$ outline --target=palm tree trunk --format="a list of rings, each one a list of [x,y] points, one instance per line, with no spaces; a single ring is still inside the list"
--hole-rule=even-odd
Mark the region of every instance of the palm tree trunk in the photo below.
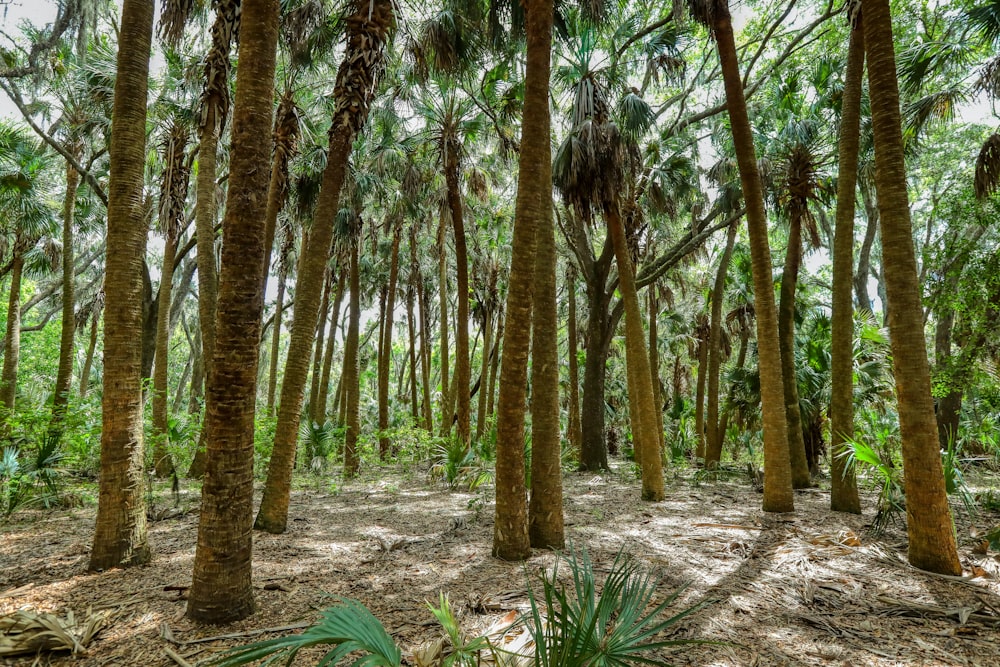
[[[272,328],[272,339],[270,349],[268,386],[267,394],[266,411],[269,416],[274,416],[274,410],[280,352],[280,339],[282,319],[284,308],[284,298],[287,285],[287,271],[283,266],[279,271],[275,310]]]
[[[326,336],[326,325],[329,315],[329,304],[333,283],[333,276],[328,266],[325,275],[321,302],[316,325],[316,334],[313,349],[313,359],[309,398],[310,418],[312,422],[322,424],[325,420],[325,416],[319,414],[317,410],[323,359],[324,347]]]
[[[778,311],[778,324],[782,369],[783,391],[787,423],[792,482],[794,490],[811,487],[811,478],[804,445],[795,364],[795,332],[794,325],[795,295],[802,251],[801,228],[801,220],[792,220],[790,224],[788,243],[782,275]]]
[[[854,467],[845,465],[846,441],[855,437],[853,394],[853,309],[851,289],[852,285],[854,233],[860,130],[860,112],[865,58],[864,33],[860,25],[851,29],[847,58],[840,127],[836,222],[833,258],[831,335],[831,371],[832,381],[830,410],[831,464],[831,510],[859,514],[861,509]]]
[[[80,179],[79,173],[67,163],[66,170],[66,189],[64,198],[62,239],[63,243],[62,262],[62,314],[59,362],[53,398],[53,422],[61,422],[68,401],[72,376],[74,356],[75,315],[74,278],[74,218],[76,197]],[[73,152],[75,157],[83,153],[78,149]]]
[[[477,441],[481,439],[485,433],[487,400],[489,376],[490,360],[493,344],[493,316],[488,308],[484,308],[483,315],[483,349],[481,355],[478,402],[477,406],[476,437]]]
[[[199,622],[226,623],[247,617],[254,612],[253,588],[251,583],[254,426],[266,252],[263,241],[266,198],[260,196],[268,186],[268,171],[259,167],[272,157],[270,135],[279,16],[278,0],[242,0],[241,44],[232,129],[231,171],[224,222],[215,354],[209,369],[205,428],[208,432],[208,462],[203,487],[198,536],[187,615]]]
[[[497,396],[497,382],[499,375],[499,371],[502,351],[500,344],[503,338],[504,331],[503,320],[503,313],[501,309],[497,314],[497,322],[496,333],[494,336],[494,350],[491,357],[489,384],[489,393],[487,399],[487,419],[492,418],[495,413],[495,404]]]
[[[878,207],[871,186],[862,181],[860,185],[866,215],[867,225],[864,238],[859,251],[857,268],[853,275],[855,297],[858,311],[873,313],[872,304],[868,289],[868,283],[870,276],[870,258],[873,245],[878,232],[879,222]]]
[[[531,486],[528,517],[529,538],[531,547],[545,549],[563,549],[565,542],[562,500],[557,302],[556,275],[557,258],[552,203],[543,199],[538,218],[534,219],[535,229],[534,284],[532,300],[531,383],[531,435],[532,439]],[[540,160],[537,176],[544,183],[551,183],[551,151],[539,151],[537,156]]]
[[[379,347],[380,355],[378,366],[378,401],[379,451],[380,459],[385,459],[389,454],[391,442],[388,436],[389,420],[389,383],[394,313],[399,261],[399,249],[401,237],[401,230],[399,225],[394,225],[393,238],[390,255],[390,272],[383,324],[382,337]]]
[[[91,324],[89,341],[86,355],[80,378],[80,398],[83,399],[89,391],[90,377],[98,339],[98,328],[100,317],[100,313],[95,312],[91,314]]]
[[[20,247],[15,247],[11,267],[11,281],[8,302],[3,368],[0,377],[0,411],[14,412],[20,349],[21,307],[20,294],[24,262],[23,253]],[[0,412],[0,418],[7,416]]]
[[[578,329],[576,305],[576,269],[571,263],[567,270],[567,288],[568,320],[567,324],[568,340],[569,403],[568,432],[567,436],[573,450],[579,459],[582,442],[582,436],[580,414],[579,376],[578,351]]]
[[[161,478],[169,477],[174,471],[173,463],[167,448],[167,441],[169,429],[168,398],[168,382],[170,326],[169,317],[173,276],[173,267],[177,246],[177,235],[171,231],[166,231],[163,261],[159,288],[156,345],[154,360],[152,408],[153,414],[153,458],[155,474]]]
[[[695,418],[695,430],[697,439],[696,452],[696,459],[704,460],[707,468],[708,466],[706,447],[705,417],[705,397],[708,373],[707,368],[709,349],[709,334],[703,314],[699,314],[698,326],[696,330],[698,366],[696,385]]]
[[[110,176],[107,215],[106,292],[101,449],[101,470],[95,534],[88,569],[94,571],[146,563],[151,556],[147,541],[144,468],[141,335],[142,331],[143,261],[145,256],[147,228],[142,194],[146,139],[146,107],[153,18],[153,0],[124,0],[119,30],[129,37],[119,45],[110,144]]]
[[[653,394],[654,413],[658,450],[663,453],[665,445],[665,440],[659,367],[659,340],[657,324],[658,314],[658,306],[656,296],[656,285],[649,285],[647,302],[649,327],[648,332],[648,352]]]
[[[336,348],[336,340],[335,335],[340,313],[346,280],[346,273],[341,271],[338,279],[333,308],[330,318],[330,331],[328,337],[329,341],[324,354],[322,373],[318,395],[316,399],[315,422],[326,423],[327,407],[331,372],[334,352]]]
[[[790,512],[795,508],[792,487],[777,322],[772,283],[772,266],[762,185],[757,166],[753,137],[749,121],[730,14],[727,0],[722,0],[715,13],[713,30],[719,52],[729,116],[746,208],[752,263],[758,336],[765,466],[763,509],[770,512]]]
[[[536,246],[536,230],[542,229],[552,205],[549,90],[553,5],[551,0],[526,0],[526,69],[523,116],[510,275],[505,311],[507,320],[503,336],[503,360],[500,371],[497,417],[496,510],[492,555],[505,560],[522,560],[530,555],[525,479],[524,434],[528,358],[533,308],[533,289]]]
[[[420,358],[422,385],[422,398],[424,427],[429,433],[433,431],[433,419],[431,399],[430,346],[425,288],[419,266],[416,243],[416,227],[411,227],[410,245],[411,249],[411,280],[416,282],[415,286],[419,319]]]
[[[459,185],[459,161],[456,147],[450,144],[446,147],[445,170],[449,205],[453,226],[456,260],[456,285],[457,293],[455,369],[454,385],[451,390],[456,393],[457,409],[457,437],[468,447],[470,443],[471,403],[470,397],[471,375],[469,335],[469,295],[468,256],[464,220],[463,206]]]
[[[948,504],[939,450],[923,324],[923,314],[912,233],[902,141],[898,86],[891,20],[888,0],[865,0],[863,21],[868,59],[876,166],[876,184],[883,245],[883,265],[888,301],[890,336],[897,396],[904,471],[910,565],[941,574],[960,575],[962,570],[957,551],[953,524]]]
[[[580,463],[580,470],[594,471],[609,470],[607,444],[605,438],[605,400],[606,366],[609,351],[610,339],[606,297],[599,287],[595,289],[588,287],[587,347],[584,368],[582,403],[582,441]]]
[[[439,339],[440,347],[440,356],[439,361],[441,393],[441,421],[439,433],[440,437],[446,438],[450,432],[452,420],[452,414],[450,410],[449,360],[448,306],[446,228],[444,214],[442,210],[439,228],[437,245],[439,260],[439,297],[440,331]]]
[[[411,416],[414,427],[420,422],[420,411],[418,395],[418,383],[416,353],[416,326],[414,310],[414,303],[415,299],[414,288],[413,284],[408,284],[406,294],[408,341],[409,381]]]
[[[360,462],[357,450],[357,444],[360,428],[359,344],[360,322],[360,278],[358,241],[351,244],[350,255],[350,281],[349,322],[345,344],[344,369],[341,380],[344,399],[344,422],[346,426],[344,457],[344,476],[350,478],[357,474]],[[361,236],[359,228],[357,236]],[[360,229],[360,219],[357,225]]]
[[[705,458],[706,467],[718,466],[721,461],[721,456],[724,432],[720,431],[719,410],[719,386],[722,355],[721,344],[722,322],[722,310],[725,297],[725,284],[739,226],[734,223],[728,230],[725,248],[721,257],[711,298],[712,302],[708,352],[707,409],[707,442]]]
[[[309,360],[319,309],[324,275],[330,251],[335,221],[349,156],[355,138],[364,126],[383,66],[385,43],[394,20],[392,3],[388,0],[352,3],[352,14],[345,19],[348,27],[344,61],[338,72],[334,93],[336,105],[330,130],[328,156],[309,240],[298,278],[290,343],[279,407],[274,446],[263,496],[255,527],[273,533],[284,532],[287,521],[290,487]],[[351,437],[350,399],[348,400],[348,441]],[[357,296],[352,276],[352,307]]]
[[[606,211],[606,217],[619,271],[619,287],[625,307],[627,373],[631,376],[629,402],[634,446],[642,471],[642,500],[661,501],[665,495],[661,454],[656,434],[655,403],[652,385],[652,379],[633,267],[629,253],[624,225],[619,210]]]

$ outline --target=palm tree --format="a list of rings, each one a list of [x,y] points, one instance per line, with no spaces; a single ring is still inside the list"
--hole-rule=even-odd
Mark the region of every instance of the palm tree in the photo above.
[[[719,413],[719,378],[722,359],[721,341],[722,337],[722,321],[726,279],[735,243],[738,227],[735,223],[729,229],[724,250],[719,262],[715,283],[711,295],[711,312],[708,344],[707,395],[708,399],[706,413],[706,449],[705,456],[706,468],[711,463],[718,465],[721,459],[724,431],[720,430]]]
[[[916,567],[943,574],[958,575],[962,570],[957,551],[954,530],[946,494],[935,419],[923,323],[923,312],[914,251],[903,149],[898,86],[889,0],[869,0],[864,3],[863,29],[867,53],[875,152],[875,177],[883,243],[883,269],[885,277],[903,459],[909,543],[909,562]]]
[[[756,304],[764,438],[765,472],[763,510],[775,512],[788,512],[794,509],[778,330],[772,283],[772,268],[762,184],[756,160],[753,136],[748,116],[728,0],[688,0],[692,16],[711,30],[718,49],[732,134],[743,191],[751,251]]]
[[[335,108],[329,134],[328,154],[312,228],[298,274],[294,315],[282,389],[273,451],[261,506],[254,527],[274,534],[284,532],[287,522],[291,477],[310,357],[323,287],[323,278],[327,267],[341,192],[353,143],[365,124],[384,69],[385,52],[394,24],[393,6],[389,0],[353,1],[345,20],[347,27],[346,48],[334,89]]]
[[[142,192],[146,136],[146,106],[153,17],[153,0],[124,0],[120,25],[121,34],[129,36],[119,44],[110,145],[110,175],[108,203],[104,353],[104,385],[102,401],[101,468],[95,535],[88,569],[99,570],[145,563],[151,556],[147,541],[144,477],[143,412],[141,378],[142,280],[147,228]]]
[[[215,18],[211,30],[211,46],[206,56],[204,68],[204,85],[200,101],[198,163],[196,187],[195,231],[197,242],[198,302],[202,344],[202,357],[207,378],[214,356],[216,311],[218,287],[215,220],[216,216],[216,187],[218,142],[228,120],[230,101],[229,83],[231,70],[230,51],[240,20],[240,0],[214,0]],[[203,427],[197,452],[188,474],[192,477],[202,477],[205,465],[204,455],[207,432]]]
[[[503,335],[503,355],[500,371],[497,416],[496,506],[492,552],[494,556],[506,560],[523,560],[530,555],[524,457],[525,388],[528,380],[527,365],[531,332],[536,244],[536,229],[544,229],[546,216],[551,216],[552,198],[550,163],[550,128],[549,89],[553,15],[553,0],[526,0],[526,61],[524,97],[511,267],[506,304],[506,324]]]
[[[185,154],[188,131],[181,122],[175,119],[164,142],[163,151],[164,172],[162,177],[159,207],[159,224],[164,237],[164,251],[157,305],[158,310],[153,379],[153,417],[154,435],[153,456],[155,473],[160,477],[166,477],[174,473],[174,466],[166,447],[168,434],[168,356],[171,325],[170,311],[175,257],[183,219],[188,187],[189,171]]]
[[[389,454],[390,442],[387,431],[389,426],[389,379],[392,344],[393,322],[399,266],[399,250],[402,230],[400,224],[390,215],[392,239],[390,253],[390,269],[386,297],[385,316],[382,329],[383,335],[379,343],[378,382],[378,403],[379,451],[380,457],[384,459]]]
[[[852,281],[854,234],[854,220],[858,167],[861,101],[864,69],[864,32],[861,28],[860,0],[854,0],[850,5],[851,26],[842,101],[837,192],[836,227],[833,254],[831,345],[832,383],[830,409],[831,510],[859,514],[861,510],[854,468],[845,465],[846,441],[854,439],[853,368],[853,333]]]
[[[207,465],[203,487],[198,536],[187,615],[198,622],[225,623],[244,618],[255,611],[251,581],[254,425],[266,252],[263,241],[266,200],[259,195],[267,190],[269,171],[259,167],[271,158],[271,131],[279,9],[278,0],[243,0],[241,10],[241,45],[232,128],[231,172],[224,223],[215,353],[209,371],[206,395]]]
[[[72,376],[74,353],[75,321],[75,268],[74,235],[76,199],[80,181],[80,173],[67,161],[66,168],[66,185],[62,213],[62,265],[63,273],[62,296],[63,305],[59,363],[54,390],[53,407],[54,422],[60,421],[68,401]],[[82,157],[83,145],[81,141],[73,141],[68,149],[77,161]]]

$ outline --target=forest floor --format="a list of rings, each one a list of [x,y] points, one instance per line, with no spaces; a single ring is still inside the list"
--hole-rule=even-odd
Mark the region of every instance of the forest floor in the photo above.
[[[149,538],[155,559],[148,566],[93,574],[85,573],[96,508],[22,512],[0,528],[0,616],[18,610],[109,614],[109,621],[82,657],[53,654],[0,663],[144,666],[174,665],[170,651],[194,665],[227,647],[278,635],[251,631],[312,622],[331,601],[329,595],[357,598],[371,609],[406,652],[441,633],[426,605],[446,591],[468,633],[497,628],[527,604],[526,585],[556,561],[554,553],[537,551],[526,564],[500,562],[490,556],[494,505],[487,494],[452,491],[417,474],[383,469],[380,479],[366,478],[335,488],[310,476],[297,479],[287,534],[255,534],[253,575],[258,611],[250,619],[223,627],[198,626],[184,618],[186,587],[190,584],[197,529],[197,488],[182,489],[178,516],[151,522]],[[795,514],[769,515],[759,510],[761,497],[745,480],[697,482],[688,476],[671,480],[664,503],[640,503],[638,481],[622,472],[605,475],[569,474],[565,479],[567,535],[576,548],[586,547],[598,572],[606,572],[620,549],[634,555],[661,580],[660,597],[689,582],[674,610],[712,601],[677,625],[673,638],[696,638],[720,643],[679,646],[660,656],[675,665],[1000,665],[1000,556],[974,553],[979,541],[965,511],[955,506],[964,579],[926,574],[907,565],[905,533],[898,524],[876,541],[865,530],[872,515],[852,516],[829,512],[827,491],[797,492]],[[1000,515],[980,513],[975,524],[981,531],[1000,522]],[[303,654],[294,664],[309,665],[317,654]],[[239,638],[199,640],[240,632]]]

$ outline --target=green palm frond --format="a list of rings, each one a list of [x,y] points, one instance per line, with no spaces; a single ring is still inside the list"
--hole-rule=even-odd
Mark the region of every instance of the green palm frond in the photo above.
[[[987,0],[979,3],[967,12],[967,17],[972,25],[979,31],[983,38],[990,42],[997,42],[1000,38],[1000,0]]]
[[[356,651],[363,654],[351,663],[356,667],[396,667],[401,664],[402,656],[400,650],[382,625],[367,608],[358,601],[346,598],[338,598],[338,603],[322,612],[320,619],[303,633],[254,643],[234,648],[211,660],[206,664],[221,667],[235,667],[263,660],[262,665],[271,665],[283,660],[290,665],[301,649],[322,646],[334,646],[317,663],[318,667],[336,665],[347,656]]]

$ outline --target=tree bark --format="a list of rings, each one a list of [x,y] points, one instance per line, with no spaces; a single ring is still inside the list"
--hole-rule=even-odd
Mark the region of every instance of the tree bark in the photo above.
[[[14,411],[17,386],[17,376],[20,350],[21,312],[20,294],[24,262],[23,251],[21,247],[15,247],[12,263],[10,291],[8,301],[6,332],[2,375],[0,375],[0,411],[5,410],[9,413]],[[20,246],[20,238],[14,244]]]
[[[322,424],[325,420],[325,415],[318,414],[318,396],[320,389],[323,359],[326,340],[326,324],[329,317],[329,305],[331,293],[333,286],[333,276],[328,266],[323,280],[324,284],[320,306],[316,324],[316,334],[313,346],[313,358],[309,397],[309,419],[315,423]]]
[[[573,450],[579,459],[582,445],[582,433],[580,413],[579,375],[578,352],[578,329],[576,299],[576,271],[571,263],[567,269],[566,281],[568,294],[567,298],[568,312],[567,316],[569,391],[569,397],[568,439]]]
[[[758,341],[765,461],[763,510],[771,512],[788,512],[794,509],[786,420],[784,406],[777,322],[772,283],[772,267],[762,186],[757,164],[751,127],[749,121],[730,14],[727,0],[722,0],[715,14],[713,29],[719,53],[729,116],[745,203],[752,262]]]
[[[727,232],[726,245],[720,260],[712,293],[710,328],[708,346],[707,413],[707,440],[705,460],[706,468],[717,467],[721,461],[724,433],[720,428],[719,409],[719,390],[722,355],[721,345],[722,323],[722,311],[725,298],[725,284],[729,266],[734,249],[738,226],[734,223]]]
[[[446,220],[442,209],[438,234],[439,276],[439,297],[440,331],[439,337],[440,351],[439,366],[440,370],[441,402],[441,421],[439,433],[440,437],[446,438],[450,433],[452,421],[452,414],[450,409],[449,374],[449,355],[447,267]]]
[[[316,399],[315,422],[324,423],[327,419],[327,406],[333,358],[336,347],[336,340],[335,335],[339,318],[346,281],[346,272],[341,271],[338,279],[332,312],[330,318],[330,329],[327,346],[324,355],[322,373],[318,395]]]
[[[359,363],[360,297],[359,255],[358,241],[351,244],[350,255],[350,275],[349,322],[345,344],[344,363],[344,370],[342,374],[342,386],[344,406],[344,423],[346,427],[344,457],[344,475],[349,478],[356,475],[360,466],[360,462],[357,450],[357,443],[360,430],[360,411]],[[357,220],[358,229],[356,237],[360,237],[360,220]]]
[[[88,569],[94,571],[146,563],[151,556],[147,541],[144,468],[142,381],[142,346],[143,260],[145,256],[147,228],[143,190],[146,138],[146,107],[153,18],[153,0],[124,0],[120,26],[121,34],[128,35],[118,50],[110,145],[110,170],[105,277],[106,291],[100,482],[95,534]]]
[[[938,442],[923,326],[923,313],[912,234],[902,140],[899,97],[891,20],[888,0],[866,0],[864,7],[864,34],[869,63],[868,72],[875,144],[876,182],[883,247],[883,266],[888,302],[890,334],[902,446],[909,544],[909,562],[916,567],[941,574],[960,575],[962,570],[957,551],[953,525],[947,499]]]
[[[787,424],[789,449],[793,489],[801,489],[810,487],[812,483],[806,455],[801,419],[795,362],[795,330],[794,325],[795,295],[802,252],[801,220],[791,220],[788,242],[781,281],[778,311],[778,326],[782,371],[783,391]]]
[[[855,437],[853,393],[853,347],[854,331],[852,294],[853,254],[860,129],[860,116],[864,69],[864,33],[858,24],[850,33],[842,106],[840,135],[838,149],[838,167],[836,225],[833,253],[833,279],[831,330],[831,372],[832,380],[830,413],[831,457],[831,510],[859,514],[861,509],[854,467],[847,466],[845,458],[846,441]],[[870,302],[862,305],[859,300],[859,307],[870,308]],[[862,293],[867,302],[867,284]],[[868,226],[875,228],[874,220]]]
[[[264,222],[269,171],[259,168],[271,159],[271,130],[279,12],[278,0],[242,0],[240,33],[241,45],[234,106],[230,178],[223,229],[222,257],[214,355],[209,369],[205,425],[208,447],[197,543],[187,615],[196,622],[225,623],[245,618],[255,611],[251,579],[254,435],[254,424],[265,277]]]
[[[380,459],[384,460],[390,453],[391,442],[388,433],[390,417],[389,392],[389,383],[394,317],[396,290],[398,278],[399,256],[399,249],[401,237],[401,230],[398,224],[394,224],[392,244],[390,254],[390,266],[389,279],[382,333],[382,337],[379,344],[378,379],[378,397],[379,451]]]
[[[74,356],[75,319],[74,262],[74,222],[76,197],[81,175],[68,163],[66,169],[66,187],[62,215],[62,240],[63,244],[62,261],[62,315],[59,362],[53,398],[53,421],[61,422],[67,406],[72,378]],[[81,153],[78,147],[74,152],[78,157]]]

